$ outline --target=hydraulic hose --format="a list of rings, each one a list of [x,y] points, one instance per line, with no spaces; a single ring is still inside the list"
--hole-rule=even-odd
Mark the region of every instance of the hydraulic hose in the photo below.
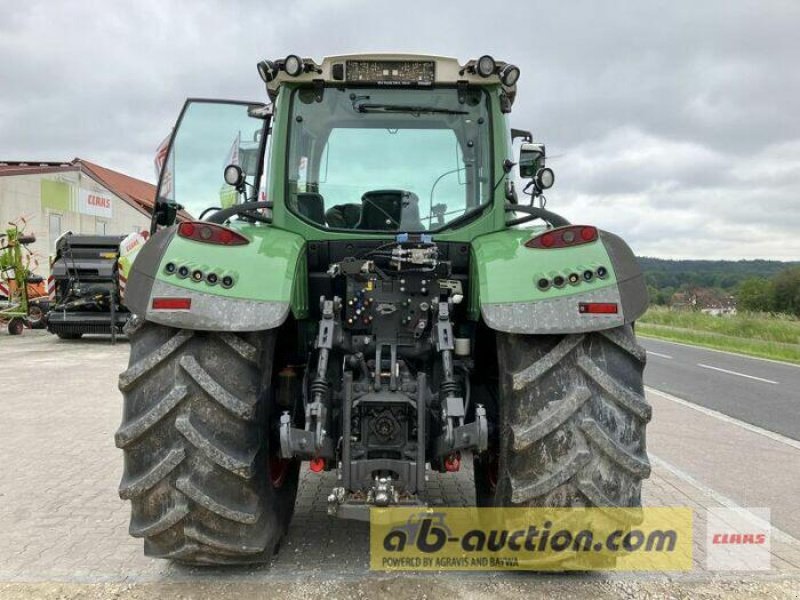
[[[235,205],[231,207],[220,210],[208,217],[207,221],[213,223],[221,224],[230,218],[239,214],[267,208],[272,208],[273,204],[269,201],[252,201]]]
[[[506,222],[509,226],[519,224],[539,218],[549,223],[555,227],[560,227],[570,225],[570,222],[562,216],[542,208],[530,206],[525,206],[514,204],[506,204],[505,208],[506,212],[517,212],[524,213],[529,216],[526,216]]]

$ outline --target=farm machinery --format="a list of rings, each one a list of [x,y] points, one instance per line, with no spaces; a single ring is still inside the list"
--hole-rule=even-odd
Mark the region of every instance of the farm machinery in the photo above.
[[[56,252],[51,265],[51,284],[53,288],[53,303],[47,321],[48,330],[62,339],[78,339],[85,334],[110,334],[114,336],[121,332],[130,315],[123,301],[125,282],[126,254],[135,250],[146,241],[147,233],[134,233],[127,235],[84,235],[67,232],[56,241]]]
[[[19,223],[11,222],[6,230],[0,233],[0,298],[0,322],[6,322],[9,335],[21,335],[26,327],[38,327],[45,321],[46,303],[42,304],[42,285],[43,279],[32,272],[31,265],[35,260],[28,246],[36,241],[35,235],[25,233],[26,220],[21,218]]]
[[[123,420],[115,438],[125,457],[119,496],[132,502],[130,534],[144,539],[145,554],[197,565],[269,561],[291,521],[302,461],[314,472],[334,472],[327,500],[330,515],[365,520],[373,507],[424,506],[429,473],[456,473],[464,460],[473,460],[476,503],[481,506],[640,507],[642,479],[650,474],[644,431],[652,413],[643,392],[644,350],[637,344],[632,325],[648,306],[642,273],[629,247],[618,236],[589,224],[574,224],[544,207],[544,193],[555,181],[544,148],[529,132],[508,127],[521,70],[487,55],[464,63],[445,57],[390,54],[333,56],[319,62],[294,55],[257,64],[270,102],[188,100],[179,118],[160,179],[150,240],[138,249],[128,275],[130,363],[118,380],[124,399]],[[244,160],[235,149],[243,139],[257,148],[256,160]],[[176,222],[180,210],[191,218]]]

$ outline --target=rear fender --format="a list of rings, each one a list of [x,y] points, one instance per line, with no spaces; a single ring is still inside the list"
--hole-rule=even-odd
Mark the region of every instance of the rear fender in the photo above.
[[[305,306],[305,300],[295,297],[306,289],[294,283],[306,274],[297,272],[304,267],[303,255],[304,239],[298,235],[272,227],[246,225],[233,227],[251,241],[242,246],[223,246],[189,240],[177,235],[177,226],[160,230],[141,248],[130,270],[126,298],[127,307],[140,318],[167,326],[212,331],[256,331],[277,327],[287,319],[291,306]],[[154,309],[155,299],[189,299],[189,309]],[[229,288],[222,287],[222,280],[226,275],[232,277],[234,284]],[[214,273],[217,278],[216,283],[209,281],[208,275]],[[183,266],[189,272],[186,277],[179,273]],[[194,273],[200,273],[203,277],[195,280]]]
[[[565,334],[610,329],[636,320],[647,308],[648,296],[641,269],[632,251],[620,237],[602,230],[597,241],[566,248],[550,249],[532,249],[523,245],[532,237],[532,230],[509,229],[477,238],[473,243],[472,253],[478,279],[478,302],[483,320],[492,329],[509,333],[532,334]],[[546,289],[540,289],[537,282],[544,278],[552,282],[557,274],[568,280],[570,273],[576,273],[581,277],[577,284],[566,283],[561,289],[551,285]],[[616,305],[617,313],[599,314],[581,312],[581,305],[597,303]],[[608,273],[602,278],[596,275],[599,267],[604,267]],[[587,270],[595,275],[588,282],[583,276]]]

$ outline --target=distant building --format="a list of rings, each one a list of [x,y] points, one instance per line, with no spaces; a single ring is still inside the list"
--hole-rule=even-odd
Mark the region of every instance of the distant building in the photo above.
[[[39,265],[34,272],[45,277],[49,275],[49,256],[53,254],[56,241],[60,235],[68,231],[78,234],[124,234],[148,229],[156,190],[154,185],[82,159],[77,158],[67,163],[0,161],[0,230],[4,230],[8,222],[24,217],[27,221],[26,232],[35,234],[38,240],[30,246]]]
[[[735,306],[731,307],[721,307],[705,308],[701,310],[704,314],[708,314],[714,316],[721,316],[736,315],[737,311]]]
[[[675,310],[693,310],[717,316],[736,314],[736,300],[734,296],[712,288],[693,288],[676,292],[672,297],[670,303],[671,308]]]

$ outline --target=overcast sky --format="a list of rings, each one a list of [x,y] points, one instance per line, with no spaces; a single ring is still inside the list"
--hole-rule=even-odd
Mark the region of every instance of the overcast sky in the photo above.
[[[255,68],[257,60],[295,53],[316,58],[353,51],[392,50],[451,55],[463,61],[487,53],[519,65],[522,72],[511,125],[532,130],[537,141],[545,141],[558,182],[548,194],[548,207],[575,222],[592,222],[624,236],[639,255],[681,258],[769,258],[800,261],[800,5],[799,1],[542,2],[321,0],[236,2],[229,1],[44,2],[3,0],[0,9],[0,160],[69,160],[76,156],[152,181],[154,149],[171,128],[186,95],[264,100],[265,93]]]

